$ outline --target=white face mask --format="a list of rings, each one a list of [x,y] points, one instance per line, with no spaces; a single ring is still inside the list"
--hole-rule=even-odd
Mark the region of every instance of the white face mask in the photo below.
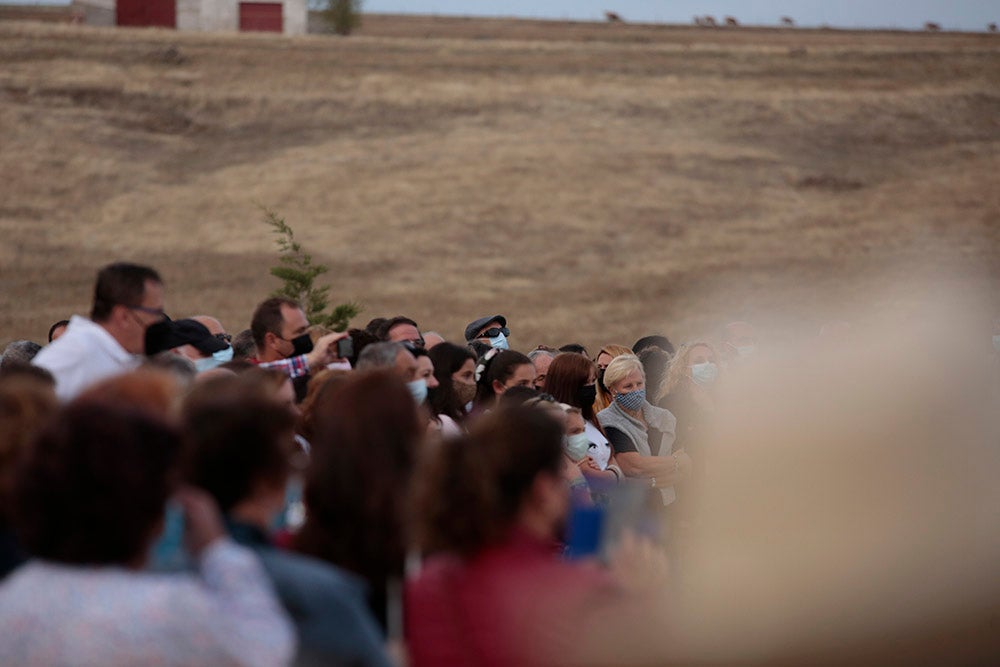
[[[709,386],[714,383],[718,375],[718,367],[713,362],[705,362],[697,364],[690,365],[692,380],[697,384],[703,386]]]
[[[564,436],[564,448],[567,454],[572,461],[577,462],[583,459],[588,454],[591,442],[585,432],[572,435]]]
[[[496,337],[490,338],[489,340],[491,347],[503,350],[509,349],[509,344],[506,337],[503,333],[499,333]]]
[[[417,405],[422,405],[427,397],[428,389],[425,380],[420,379],[407,383],[407,386]]]
[[[233,359],[233,348],[230,346],[222,350],[213,353],[211,357],[202,358],[193,360],[197,372],[203,372],[214,368]]]

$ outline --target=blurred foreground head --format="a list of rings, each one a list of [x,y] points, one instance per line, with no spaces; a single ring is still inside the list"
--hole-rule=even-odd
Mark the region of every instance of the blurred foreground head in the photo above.
[[[79,399],[62,410],[40,434],[28,452],[16,482],[13,523],[26,550],[40,559],[78,565],[121,565],[138,568],[144,563],[149,545],[162,526],[165,502],[175,487],[181,446],[179,434],[159,417],[140,408]]]
[[[446,442],[432,454],[419,481],[416,505],[418,542],[425,553],[448,552],[469,556],[506,539],[515,525],[532,530],[535,535],[550,540],[558,539],[569,508],[569,493],[560,475],[563,464],[562,425],[543,410],[520,406],[506,406],[479,418],[467,437]]]
[[[982,328],[954,311],[938,310],[880,329],[868,327],[848,355],[826,347],[790,351],[781,358],[768,358],[732,374],[726,386],[716,437],[707,447],[703,485],[696,490],[692,525],[675,562],[680,643],[671,648],[683,663],[761,665],[986,664],[1000,658],[1000,640],[994,623],[1000,602],[1000,443],[996,405],[980,343]]]

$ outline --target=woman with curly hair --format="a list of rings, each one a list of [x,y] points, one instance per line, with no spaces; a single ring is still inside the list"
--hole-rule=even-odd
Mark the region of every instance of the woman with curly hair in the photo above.
[[[675,449],[683,449],[696,460],[700,452],[700,441],[704,436],[704,430],[715,409],[715,393],[720,371],[719,358],[711,344],[699,341],[684,344],[680,347],[671,363],[665,379],[654,401],[656,405],[671,412],[677,418]]]

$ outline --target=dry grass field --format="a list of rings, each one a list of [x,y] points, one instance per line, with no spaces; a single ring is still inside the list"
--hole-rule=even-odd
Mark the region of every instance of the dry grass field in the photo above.
[[[994,313],[1000,308],[1000,38],[994,35],[697,28],[370,16],[361,34],[349,38],[190,34],[0,21],[0,344],[17,337],[42,341],[50,322],[87,309],[95,268],[118,258],[153,264],[168,283],[168,311],[175,316],[215,313],[232,332],[246,327],[252,307],[274,288],[275,246],[255,201],[279,211],[316,258],[330,265],[334,299],[362,301],[358,326],[375,316],[403,313],[454,338],[472,318],[500,311],[512,321],[513,345],[625,342],[659,329],[677,340],[700,334],[730,317],[774,320],[803,332],[873,296],[873,284],[913,283],[923,271],[961,290],[988,291]]]

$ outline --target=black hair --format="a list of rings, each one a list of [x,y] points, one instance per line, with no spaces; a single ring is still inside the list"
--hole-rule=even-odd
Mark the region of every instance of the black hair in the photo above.
[[[634,343],[632,347],[633,352],[636,356],[643,350],[649,347],[656,347],[673,356],[675,352],[675,348],[666,336],[660,335],[650,335],[641,338]]]
[[[149,267],[135,264],[121,262],[107,265],[99,271],[95,284],[91,314],[91,319],[96,322],[105,322],[116,305],[139,306],[144,296],[147,282],[162,283],[160,276],[155,270]]]
[[[515,406],[524,404],[530,399],[539,397],[543,393],[534,387],[518,386],[508,388],[500,397],[499,402],[499,406]]]
[[[381,342],[377,335],[365,329],[349,329],[348,332],[353,344],[353,355],[347,358],[352,367],[356,367],[358,359],[365,348],[371,344]]]
[[[281,336],[284,319],[282,308],[286,306],[295,309],[301,308],[300,302],[283,297],[272,297],[260,303],[254,311],[251,322],[251,331],[258,354],[264,349],[266,333],[271,333],[277,336]]]
[[[387,318],[380,317],[376,317],[369,321],[364,328],[364,332],[365,331],[377,337],[379,330],[383,324],[387,321]]]
[[[479,359],[486,355],[490,350],[495,349],[488,343],[474,339],[467,344],[475,355],[477,359]]]
[[[434,375],[438,382],[438,386],[429,390],[429,403],[434,413],[446,415],[456,421],[461,421],[466,417],[465,406],[458,396],[452,377],[469,359],[476,361],[476,357],[470,348],[445,341],[435,346],[428,351],[428,355],[434,366]]]
[[[477,377],[477,392],[475,400],[476,405],[488,408],[497,395],[492,385],[495,380],[504,383],[513,376],[517,367],[524,365],[533,365],[532,361],[522,353],[512,350],[490,351],[480,359],[476,369]]]
[[[52,342],[54,333],[56,329],[60,327],[69,325],[69,320],[65,320],[56,321],[50,328],[48,332],[48,342]]]
[[[375,332],[379,339],[385,341],[389,340],[389,334],[391,329],[401,324],[408,324],[413,326],[420,330],[418,325],[413,319],[400,315],[383,321],[379,325],[377,331]]]

